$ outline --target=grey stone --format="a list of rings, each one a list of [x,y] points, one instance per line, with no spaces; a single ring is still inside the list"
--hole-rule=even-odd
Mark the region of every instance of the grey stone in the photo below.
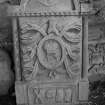
[[[13,85],[14,81],[14,75],[11,69],[11,63],[10,59],[8,55],[5,51],[1,50],[0,51],[0,95],[4,95],[8,94],[8,92],[9,88]]]

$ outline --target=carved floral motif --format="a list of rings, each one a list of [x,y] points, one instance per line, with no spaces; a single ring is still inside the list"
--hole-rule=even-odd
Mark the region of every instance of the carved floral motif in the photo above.
[[[21,27],[21,38],[23,59],[23,76],[24,78],[29,80],[33,78],[43,78],[42,80],[44,80],[43,75],[44,76],[45,74],[45,78],[47,75],[47,79],[58,79],[60,78],[59,75],[63,75],[62,76],[66,75],[71,79],[73,75],[78,75],[76,74],[80,73],[80,42],[81,28],[81,24],[75,24],[77,23],[72,24],[64,25],[66,24],[60,25],[54,20],[56,19],[50,19],[41,27],[35,24],[26,24]]]

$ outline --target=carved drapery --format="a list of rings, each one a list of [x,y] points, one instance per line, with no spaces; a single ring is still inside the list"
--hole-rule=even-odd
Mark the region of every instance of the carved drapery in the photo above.
[[[21,46],[23,57],[23,75],[26,80],[28,76],[30,79],[35,78],[35,75],[37,75],[38,72],[42,72],[41,76],[42,74],[43,76],[43,72],[45,72],[50,75],[49,76],[49,77],[54,78],[54,75],[57,76],[57,74],[61,73],[61,74],[65,72],[68,76],[70,78],[72,78],[72,75],[76,75],[80,74],[80,69],[81,69],[79,64],[80,60],[80,49],[81,31],[81,19],[77,18],[76,18],[77,20],[71,23],[69,18],[65,18],[68,20],[66,22],[58,23],[65,19],[61,18],[63,19],[57,18],[59,19],[52,19],[48,18],[43,24],[44,18],[41,24],[41,26],[35,25],[37,24],[26,23],[26,24],[21,26],[21,41],[22,45]],[[43,71],[37,71],[41,69]],[[70,19],[74,20],[73,18]],[[66,23],[69,22],[68,24]],[[34,74],[34,77],[31,76],[33,76]],[[40,76],[40,73],[39,74]]]

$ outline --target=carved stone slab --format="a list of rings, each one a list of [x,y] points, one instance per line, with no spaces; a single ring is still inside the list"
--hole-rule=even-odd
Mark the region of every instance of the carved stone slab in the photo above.
[[[23,104],[36,105],[68,105],[73,104],[79,101],[79,99],[82,101],[86,101],[88,98],[88,82],[84,81],[82,81],[84,82],[79,84],[80,80],[83,79],[88,75],[84,72],[87,72],[87,67],[82,68],[82,46],[82,34],[86,34],[86,35],[84,35],[86,43],[84,41],[85,48],[86,50],[84,56],[86,55],[86,59],[87,57],[87,45],[86,47],[87,41],[86,42],[87,36],[87,21],[83,24],[82,23],[82,17],[78,16],[80,12],[79,9],[78,0],[26,0],[22,0],[21,5],[16,7],[12,12],[12,16],[14,16],[14,38],[16,62],[16,67],[18,67],[17,72],[17,80],[20,82],[16,84],[16,90],[17,102],[19,105]],[[82,88],[84,92],[85,91],[86,95],[82,92]],[[15,18],[17,15],[19,17]],[[11,12],[10,10],[10,14],[11,16]],[[80,97],[84,97],[83,99]],[[84,31],[81,30],[83,29]],[[83,74],[83,78],[82,77]]]
[[[51,83],[47,84],[49,83],[43,84],[44,83],[40,84],[32,82],[29,86],[28,90],[29,104],[32,105],[37,105],[35,104],[40,105],[45,105],[50,103],[51,105],[55,104],[58,105],[62,104],[60,105],[68,105],[74,101],[74,97],[76,100],[75,96],[76,98],[75,93],[76,87],[74,85],[67,83]]]
[[[32,18],[31,20],[22,18],[20,18],[20,23],[21,33],[20,37],[21,45],[22,56],[23,78],[26,80],[30,80],[35,79],[38,81],[47,81],[58,80],[62,81],[60,79],[64,80],[68,80],[68,79],[72,80],[75,76],[75,80],[79,76],[81,71],[80,62],[80,52],[81,46],[80,48],[81,32],[82,28],[81,27],[81,19],[77,17],[68,17],[62,18],[64,17],[52,18],[45,18],[39,17],[41,18]]]
[[[28,82],[24,90],[28,90],[26,91],[28,98],[25,100],[29,100],[29,105],[45,105],[51,103],[51,104],[62,105],[68,105],[71,103],[76,102],[76,101],[78,94],[77,89],[78,85],[77,82],[81,77],[81,39],[82,25],[82,21],[80,17],[69,16],[65,17],[61,16],[62,17],[57,16],[59,17],[36,17],[26,18],[20,17],[19,19],[20,35],[19,33],[20,48],[22,71],[22,78],[24,82]]]
[[[33,12],[37,12],[35,13],[39,12],[37,13],[44,12],[52,12],[56,11],[57,12],[61,12],[62,10],[62,12],[66,11],[67,13],[67,11],[78,10],[79,6],[79,4],[78,0],[65,0],[67,1],[63,0],[21,0],[21,4],[22,8],[19,10],[24,10],[24,11],[32,13]]]

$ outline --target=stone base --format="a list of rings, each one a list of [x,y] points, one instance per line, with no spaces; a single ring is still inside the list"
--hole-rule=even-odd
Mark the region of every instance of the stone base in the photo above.
[[[31,101],[29,101],[29,97],[30,97],[33,99],[31,96],[33,94],[28,94],[30,93],[29,88],[30,85],[28,83],[20,82],[16,82],[15,85],[16,97],[16,101],[17,105],[33,105],[33,102]],[[54,105],[79,105],[80,103],[84,105],[87,104],[88,100],[89,88],[89,82],[87,81],[82,81],[84,80],[80,81],[79,81],[78,85],[79,84],[77,87],[77,91],[75,90],[76,93],[78,93],[78,95],[76,94],[75,93],[76,97],[73,98],[76,98],[77,97],[77,101],[76,99],[72,99],[75,100],[71,103],[67,103],[63,104],[65,103],[59,103],[61,104],[58,103]],[[33,84],[33,88],[37,85]],[[43,104],[45,103],[41,104],[39,105],[45,105]],[[30,102],[32,103],[29,103]]]
[[[85,80],[81,80],[79,83],[79,97],[78,97],[80,102],[83,103],[83,102],[87,102],[88,101],[89,89],[89,82]]]
[[[16,99],[16,101],[17,105],[28,105],[27,98],[27,91],[26,84],[22,82],[16,82],[15,85]]]

